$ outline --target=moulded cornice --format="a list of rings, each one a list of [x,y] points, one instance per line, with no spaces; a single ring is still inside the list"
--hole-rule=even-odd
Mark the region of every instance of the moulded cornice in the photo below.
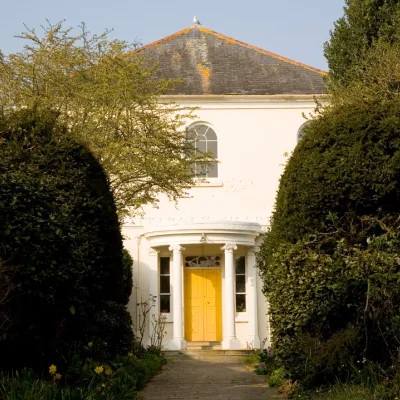
[[[328,95],[324,94],[318,94],[280,95],[234,95],[225,94],[223,95],[163,95],[159,98],[164,101],[203,103],[212,103],[210,102],[219,103],[261,103],[292,102],[312,102],[316,99],[321,100],[328,100]]]
[[[160,226],[147,231],[144,235],[149,241],[151,247],[180,245],[206,243],[207,244],[217,244],[234,243],[237,245],[242,245],[251,247],[255,245],[255,239],[261,234],[261,225],[256,223],[223,221],[224,222],[206,222],[179,224],[176,223]]]
[[[319,94],[314,95],[166,95],[160,97],[160,103],[166,104],[171,103],[179,104],[183,106],[214,110],[229,109],[288,109],[311,108],[315,108],[316,104],[315,100],[323,104],[327,104],[329,100],[328,95]]]

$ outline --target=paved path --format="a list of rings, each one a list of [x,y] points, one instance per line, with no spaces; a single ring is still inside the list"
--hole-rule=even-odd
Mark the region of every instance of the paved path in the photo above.
[[[167,400],[172,399],[191,400],[195,399],[202,400],[263,400],[282,399],[274,389],[267,388],[265,382],[265,377],[256,375],[247,369],[242,361],[228,360],[230,361],[218,360],[196,360],[182,357],[178,357],[175,361],[169,362],[164,368],[162,373],[154,377],[141,394],[142,394],[145,400]]]

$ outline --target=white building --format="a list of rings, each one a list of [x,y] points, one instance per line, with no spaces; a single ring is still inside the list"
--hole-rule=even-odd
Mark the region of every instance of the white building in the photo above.
[[[156,296],[156,305],[150,313],[157,315],[161,312],[167,316],[167,326],[163,346],[175,350],[184,349],[188,341],[221,341],[223,349],[257,348],[270,342],[266,299],[261,292],[262,283],[255,268],[255,252],[260,240],[260,234],[268,225],[286,156],[296,145],[304,121],[303,113],[307,115],[315,108],[313,97],[324,93],[323,72],[313,68],[257,48],[196,25],[142,48],[144,54],[160,63],[159,71],[164,77],[182,79],[185,83],[178,86],[170,100],[180,104],[198,107],[198,121],[190,121],[192,130],[198,137],[198,146],[213,152],[218,161],[203,180],[191,189],[189,198],[181,199],[177,205],[162,197],[158,209],[146,207],[144,217],[128,221],[124,224],[125,245],[134,257],[134,291],[129,307],[136,325],[138,321],[136,304],[152,295]],[[149,336],[153,327],[149,324]]]

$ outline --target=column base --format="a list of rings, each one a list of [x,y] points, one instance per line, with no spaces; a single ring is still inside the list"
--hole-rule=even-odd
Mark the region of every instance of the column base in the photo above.
[[[168,344],[167,346],[168,350],[186,350],[187,348],[187,344],[186,340],[182,339],[172,339]]]
[[[237,350],[241,349],[241,345],[240,341],[236,338],[226,338],[228,339],[223,339],[222,344],[222,349],[227,350]]]
[[[253,337],[250,337],[249,343],[251,343],[252,348],[255,349],[260,349],[261,347],[261,343],[260,338],[256,336],[251,336]]]

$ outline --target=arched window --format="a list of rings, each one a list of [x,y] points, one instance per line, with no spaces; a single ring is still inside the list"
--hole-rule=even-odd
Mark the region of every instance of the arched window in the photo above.
[[[302,124],[298,131],[297,136],[297,142],[301,142],[300,141],[303,137],[305,133],[306,129],[306,128],[310,123],[310,121],[306,121],[306,122]]]
[[[212,158],[217,159],[218,157],[218,141],[217,136],[213,128],[206,124],[202,123],[196,123],[189,128],[187,134],[189,139],[193,140],[196,151],[200,154],[207,152]],[[204,171],[204,165],[200,162],[194,163],[193,170],[195,175],[201,178],[218,178],[218,161],[212,161],[207,172]]]

